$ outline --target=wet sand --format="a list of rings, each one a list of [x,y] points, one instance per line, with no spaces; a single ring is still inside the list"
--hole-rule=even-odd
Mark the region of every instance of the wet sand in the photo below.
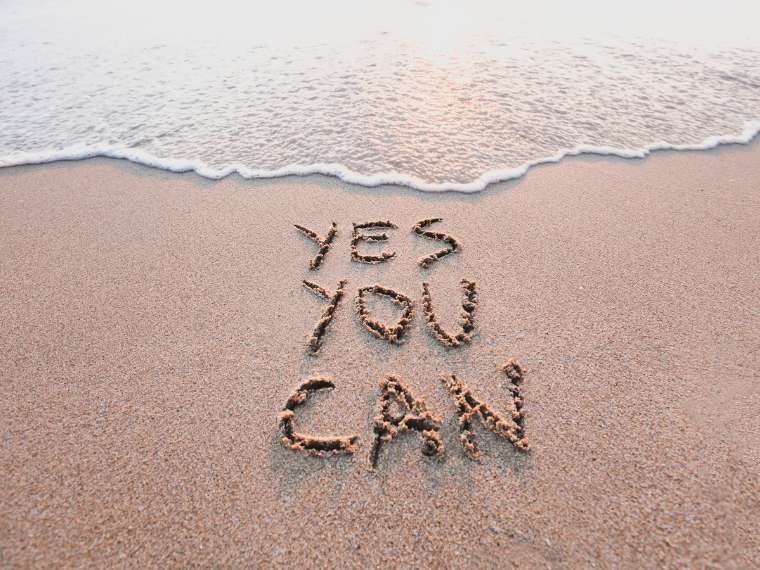
[[[696,153],[655,153],[645,161],[584,157],[533,169],[521,180],[498,184],[476,195],[431,195],[395,187],[365,189],[320,176],[255,181],[232,177],[215,182],[109,159],[1,169],[0,184],[0,564],[4,567],[184,567],[189,566],[447,568],[751,568],[760,562],[760,144]],[[473,410],[463,441],[458,405],[447,385],[452,375],[508,427],[495,434]],[[441,217],[423,229],[455,238],[457,249],[424,267],[418,262],[452,243],[413,232],[416,223]],[[394,256],[374,265],[352,259],[353,224],[390,221],[396,228],[359,228],[353,247],[360,258]],[[426,322],[425,281],[438,326],[460,345],[448,347]],[[309,269],[334,222],[337,230],[316,269]],[[329,381],[303,390],[304,398],[288,401],[292,393],[313,377]],[[471,333],[459,323],[464,303],[473,302]],[[518,380],[501,370],[513,358],[523,372]],[[383,322],[386,335],[371,333],[366,319]],[[468,299],[461,280],[476,282],[476,296]],[[414,312],[400,330],[394,327],[410,306]],[[315,344],[311,340],[322,316],[328,317]],[[362,237],[381,233],[389,239],[373,243]],[[337,453],[317,453],[338,439]],[[313,240],[294,224],[315,232]]]

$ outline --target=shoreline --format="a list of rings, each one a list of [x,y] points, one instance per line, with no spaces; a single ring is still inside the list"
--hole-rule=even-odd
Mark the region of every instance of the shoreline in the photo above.
[[[760,525],[752,522],[760,507],[760,390],[760,295],[760,146],[755,142],[708,151],[656,153],[639,162],[584,155],[472,194],[423,193],[392,185],[370,189],[319,176],[248,181],[237,175],[215,181],[105,158],[0,169],[0,209],[1,413],[0,559],[10,566],[155,566],[218,565],[487,567],[514,564],[520,567],[760,566]],[[521,366],[528,453],[474,421],[473,432],[482,450],[478,461],[462,446],[455,399],[440,378],[453,374],[503,418],[514,408],[514,392],[501,367],[514,358]],[[445,452],[435,457],[422,454],[420,435],[413,428],[383,444],[373,470],[370,459],[381,381],[394,373],[431,414]],[[356,292],[377,283],[407,296],[416,309],[400,346],[372,335],[357,316]],[[331,378],[335,389],[316,391],[294,410],[296,431],[324,437],[352,437],[353,453],[318,457],[283,445],[278,420],[291,394],[309,377]],[[478,284],[472,341],[449,349],[430,333],[424,314],[423,281],[428,284],[438,321],[446,331],[457,331],[464,278]],[[394,258],[372,265],[351,261],[352,223],[391,221],[387,241],[355,245],[365,255],[395,252]],[[333,294],[342,279],[348,282],[316,355],[308,353],[309,339],[328,302],[301,285],[304,278]],[[446,245],[413,232],[416,223],[442,217],[428,229],[454,237],[461,248],[422,269],[418,261]],[[338,231],[318,270],[308,269],[320,247],[293,226],[299,223],[324,238],[334,221]],[[376,294],[366,300],[374,318],[395,323],[401,311]]]
[[[524,177],[529,170],[537,166],[560,163],[567,158],[588,155],[611,156],[629,159],[644,159],[654,152],[673,151],[682,152],[714,150],[723,146],[750,145],[760,133],[760,121],[746,121],[742,133],[738,135],[716,135],[708,137],[699,143],[678,145],[665,142],[651,143],[641,148],[629,149],[583,144],[570,149],[561,149],[553,155],[532,160],[518,167],[486,171],[477,180],[467,183],[452,182],[438,183],[427,182],[406,174],[388,173],[365,175],[352,171],[341,164],[323,163],[308,165],[290,165],[273,171],[253,170],[241,164],[232,164],[220,170],[215,170],[199,160],[160,158],[139,149],[114,147],[109,145],[77,145],[58,151],[14,153],[0,158],[0,169],[57,162],[86,160],[99,157],[125,160],[148,167],[175,173],[193,172],[209,180],[220,180],[235,174],[244,179],[282,179],[295,176],[300,177],[315,175],[322,175],[336,178],[345,183],[369,188],[389,185],[409,188],[418,191],[435,193],[454,192],[467,194],[481,192],[490,186]]]

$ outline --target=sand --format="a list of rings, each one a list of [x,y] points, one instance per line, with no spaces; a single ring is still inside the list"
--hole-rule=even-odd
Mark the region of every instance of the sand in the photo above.
[[[232,177],[215,182],[108,159],[0,169],[0,564],[4,567],[181,567],[194,566],[442,568],[760,568],[760,144],[696,153],[656,153],[644,160],[583,157],[531,170],[526,177],[473,195],[430,195],[396,187],[364,189],[319,176],[256,181]],[[448,387],[460,385],[508,426],[495,434]],[[423,268],[418,261],[452,245],[414,232],[416,223],[441,217],[423,229],[456,238],[457,250]],[[344,441],[325,456],[314,455],[325,446],[284,445],[282,421],[305,441]],[[389,220],[396,228],[358,228],[357,255],[388,259],[372,264],[352,261],[353,224]],[[470,303],[461,280],[477,283],[470,335],[457,323],[463,302]],[[425,321],[428,304],[440,329],[463,342],[449,348]],[[462,443],[459,416],[470,410],[465,443],[477,442],[478,458]],[[312,333],[330,304],[334,309],[313,352]],[[514,358],[523,375],[515,381],[501,368]],[[395,325],[410,304],[415,312],[401,330]],[[360,318],[355,300],[361,287],[367,313]],[[519,425],[529,449],[519,450],[514,425]],[[377,434],[382,435],[374,469],[370,458]],[[386,327],[375,336],[364,323],[369,319]],[[385,242],[364,239],[383,232]],[[322,249],[318,270],[309,267]]]

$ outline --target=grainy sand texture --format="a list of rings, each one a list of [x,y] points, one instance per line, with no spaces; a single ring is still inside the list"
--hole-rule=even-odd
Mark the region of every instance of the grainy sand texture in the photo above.
[[[112,567],[601,568],[757,568],[760,563],[760,148],[754,144],[700,153],[656,153],[643,161],[584,157],[531,170],[526,177],[473,195],[431,195],[395,187],[365,189],[319,176],[256,181],[232,177],[216,182],[105,159],[0,170],[0,566],[49,568]]]

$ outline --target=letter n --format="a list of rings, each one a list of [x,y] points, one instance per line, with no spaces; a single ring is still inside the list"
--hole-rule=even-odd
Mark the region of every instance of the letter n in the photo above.
[[[518,450],[529,451],[529,443],[524,434],[524,423],[523,400],[519,385],[522,381],[522,370],[515,360],[511,360],[502,369],[510,380],[509,390],[512,398],[513,408],[506,418],[502,416],[486,404],[477,399],[470,388],[453,374],[448,379],[445,375],[441,379],[447,386],[454,397],[458,415],[462,447],[474,459],[480,458],[480,452],[476,437],[472,430],[472,424],[475,419],[479,419],[484,426],[500,437],[508,439]]]

